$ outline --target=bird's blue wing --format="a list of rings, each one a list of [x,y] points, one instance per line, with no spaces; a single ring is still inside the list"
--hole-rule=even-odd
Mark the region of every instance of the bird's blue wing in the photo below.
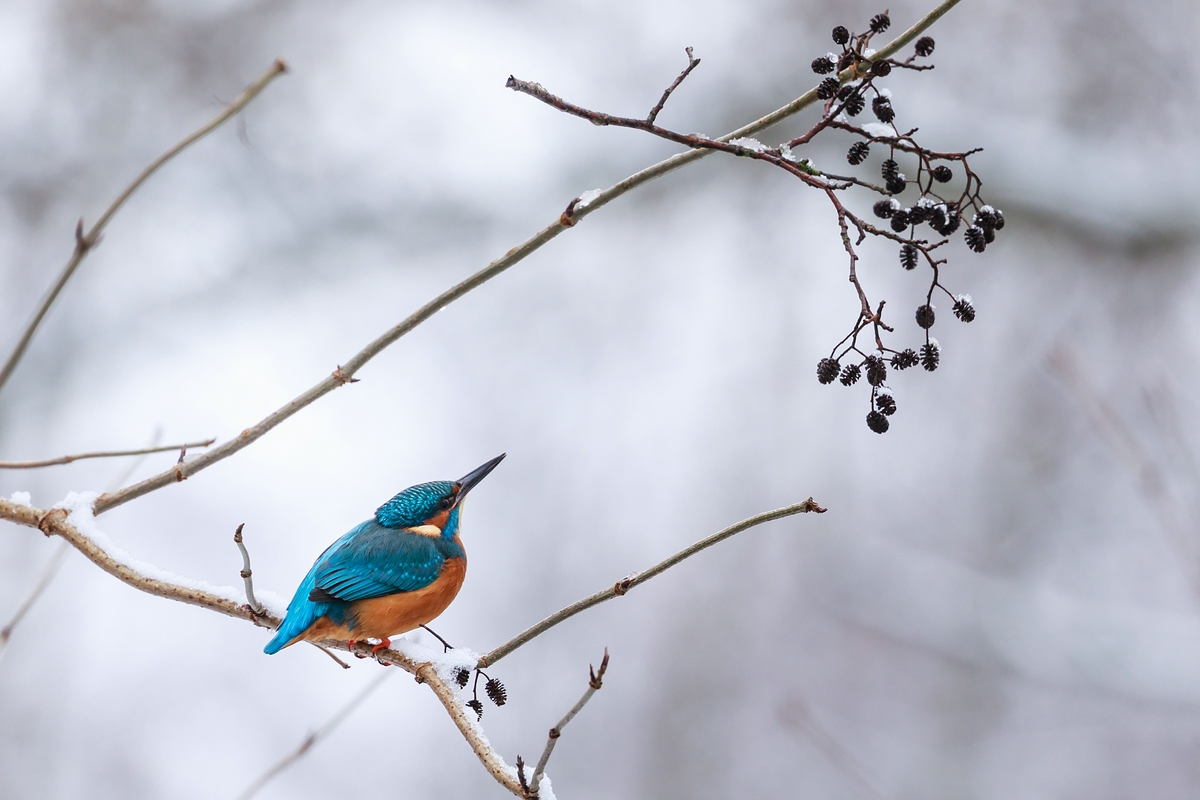
[[[348,602],[421,589],[430,584],[437,578],[445,559],[433,538],[416,533],[385,528],[372,520],[360,525],[345,536],[322,556],[315,566],[315,585],[309,596],[312,601],[340,600]]]

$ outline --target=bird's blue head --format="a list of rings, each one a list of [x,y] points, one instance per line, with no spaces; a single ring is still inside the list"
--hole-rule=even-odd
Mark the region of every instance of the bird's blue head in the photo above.
[[[462,503],[468,492],[494,469],[506,455],[502,454],[482,465],[457,481],[438,481],[416,485],[403,490],[377,509],[375,516],[377,522],[384,527],[396,529],[403,528],[414,529],[423,534],[453,538],[458,531]]]

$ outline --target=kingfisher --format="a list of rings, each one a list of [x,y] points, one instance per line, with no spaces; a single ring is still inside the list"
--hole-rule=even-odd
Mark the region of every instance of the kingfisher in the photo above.
[[[321,554],[300,584],[274,637],[263,650],[270,655],[299,641],[349,640],[350,644],[367,639],[379,640],[373,652],[391,646],[390,638],[416,628],[438,617],[455,598],[465,578],[466,559],[460,536],[462,505],[466,495],[506,457],[502,453],[456,481],[436,481],[406,488],[377,509],[373,518],[361,523],[332,544]]]

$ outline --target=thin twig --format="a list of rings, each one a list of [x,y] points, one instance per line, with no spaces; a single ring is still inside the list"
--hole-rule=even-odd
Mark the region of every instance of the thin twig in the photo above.
[[[348,702],[319,728],[307,736],[296,749],[272,766],[257,779],[240,795],[238,800],[247,800],[258,792],[263,786],[306,754],[311,748],[329,735],[389,677],[394,673],[385,671]]]
[[[64,541],[55,551],[37,583],[10,620],[0,631],[0,658],[2,658],[12,634],[13,630],[21,621],[49,584],[59,569],[66,554],[69,549],[69,544]]]
[[[79,460],[103,458],[134,456],[209,446],[215,442],[215,437],[202,441],[180,444],[157,446],[133,450],[111,451],[101,451],[70,455],[45,460],[20,462],[12,461],[0,461],[0,469],[29,469],[68,464]]]
[[[286,62],[278,58],[263,76],[248,87],[217,117],[182,140],[157,158],[132,181],[102,214],[95,224],[84,234],[82,218],[78,223],[75,234],[76,245],[72,255],[55,283],[43,298],[38,308],[0,372],[0,390],[4,386],[24,354],[36,330],[70,278],[89,251],[100,243],[102,233],[109,221],[140,186],[161,167],[189,146],[208,134],[239,112],[261,92],[273,79],[287,70]]]
[[[241,553],[243,561],[243,569],[239,572],[244,581],[246,597],[251,611],[260,616],[265,614],[265,610],[257,600],[254,594],[251,564],[248,551],[243,541],[243,534],[244,522],[237,526],[234,536],[234,541]]]
[[[549,730],[547,743],[534,771],[533,778],[529,785],[528,790],[530,797],[537,798],[539,788],[545,769],[558,740],[567,724],[578,714],[596,692],[602,688],[602,683],[609,661],[609,655],[606,647],[603,659],[598,671],[589,665],[589,686],[580,699],[555,726]]]
[[[741,532],[764,523],[801,513],[823,513],[827,510],[821,507],[811,497],[803,502],[752,516],[699,541],[640,573],[634,573],[620,580],[613,586],[582,599],[556,612],[495,649],[480,657],[477,666],[484,667],[493,665],[501,659],[558,624],[595,605],[625,594],[631,589],[651,579],[695,554]]]
[[[387,347],[431,317],[437,312],[502,273],[587,216],[617,198],[648,182],[709,155],[713,150],[693,149],[671,157],[632,175],[601,192],[584,207],[574,209],[570,219],[559,218],[533,236],[460,283],[444,292],[368,345],[331,375],[235,438],[188,462],[178,472],[186,478],[238,452],[293,415],[326,394],[352,381],[358,370]],[[94,508],[97,515],[138,497],[177,482],[177,470],[171,469],[114,493],[101,495]],[[718,139],[722,142],[753,135],[796,114],[816,101],[814,89],[773,112]],[[881,59],[889,57],[914,39],[961,0],[944,0],[907,31],[877,51],[873,58]],[[854,73],[853,69],[846,69],[843,80],[849,80]]]
[[[647,121],[653,125],[658,115],[662,110],[673,91],[677,88],[700,63],[701,59],[693,57],[693,49],[691,46],[684,48],[689,61],[688,65],[665,91],[656,105],[652,108],[647,117]]]

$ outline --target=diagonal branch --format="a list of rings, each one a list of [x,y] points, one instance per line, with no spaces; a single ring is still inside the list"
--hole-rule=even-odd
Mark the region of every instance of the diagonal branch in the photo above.
[[[47,587],[56,574],[69,548],[67,543],[63,542],[56,550],[49,561],[37,583],[6,625],[0,631],[0,658],[4,654],[14,629],[22,620]]]
[[[215,442],[215,437],[202,441],[180,444],[157,446],[133,450],[113,451],[101,451],[78,454],[37,461],[0,461],[0,469],[29,469],[68,464],[79,460],[143,455],[178,450],[185,451],[189,448],[207,447]]]
[[[307,736],[296,749],[277,762],[252,783],[238,798],[238,800],[248,800],[272,779],[305,755],[315,745],[330,734],[393,674],[391,671],[385,671],[348,702],[318,729]]]
[[[611,587],[582,599],[556,612],[500,646],[480,657],[478,667],[492,666],[501,659],[558,624],[585,610],[615,597],[623,596],[631,589],[651,579],[695,554],[741,532],[764,523],[801,513],[822,513],[826,511],[810,497],[806,501],[755,515],[728,527],[682,550],[641,573],[634,573],[620,580]]]
[[[541,781],[544,777],[546,767],[558,740],[564,728],[582,709],[596,692],[602,688],[603,678],[609,662],[609,655],[606,647],[600,668],[595,671],[589,664],[589,683],[587,689],[580,699],[555,726],[550,729],[546,746],[535,768],[533,778],[528,787],[529,796],[536,799]]]
[[[379,353],[442,309],[515,265],[585,217],[617,198],[648,182],[709,155],[713,150],[692,149],[671,157],[630,176],[599,193],[586,204],[575,203],[570,216],[565,214],[527,240],[420,308],[407,318],[372,342],[328,377],[235,438],[182,465],[179,470],[169,470],[114,493],[102,495],[93,507],[97,515],[138,497],[186,478],[238,452],[293,415],[328,393],[352,381],[358,370]],[[796,114],[816,101],[816,90],[812,89],[793,101],[749,124],[717,139],[722,142],[753,135]],[[944,0],[908,30],[876,52],[875,59],[887,58],[913,40],[961,0]],[[857,73],[849,68],[839,77],[847,81]]]
[[[35,332],[66,284],[90,250],[100,243],[101,235],[107,224],[134,192],[161,167],[185,149],[217,128],[240,111],[250,102],[277,76],[287,71],[287,66],[283,59],[277,59],[263,76],[244,90],[221,114],[179,142],[156,159],[133,180],[101,215],[97,222],[84,234],[82,218],[75,231],[76,245],[72,255],[52,287],[43,298],[33,317],[0,371],[0,390],[4,386],[23,356]]]

